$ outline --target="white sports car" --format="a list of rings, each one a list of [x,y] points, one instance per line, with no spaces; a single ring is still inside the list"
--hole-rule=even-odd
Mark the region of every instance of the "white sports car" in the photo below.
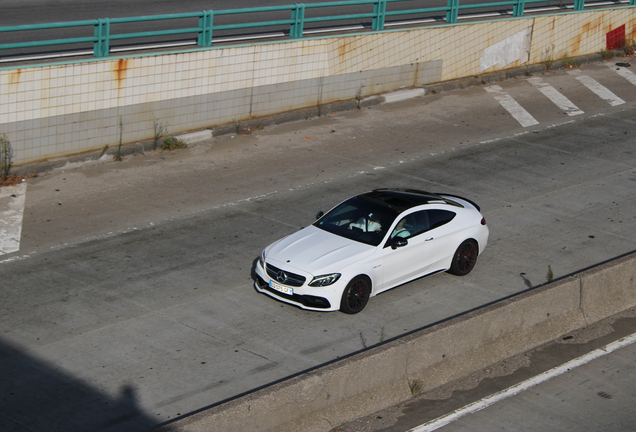
[[[467,199],[448,194],[437,194],[412,189],[393,188],[375,190],[346,200],[325,214],[319,213],[315,223],[266,247],[256,266],[255,289],[284,302],[296,305],[304,309],[324,311],[340,310],[349,314],[358,313],[364,308],[370,298],[384,291],[421,277],[445,271],[461,276],[468,274],[473,268],[479,255],[486,247],[489,231],[478,205]]]

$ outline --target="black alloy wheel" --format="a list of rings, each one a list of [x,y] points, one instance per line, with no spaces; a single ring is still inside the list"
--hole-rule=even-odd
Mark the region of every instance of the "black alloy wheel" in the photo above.
[[[478,244],[473,240],[466,240],[459,246],[454,255],[449,272],[452,274],[459,276],[465,276],[473,269],[476,263],[478,254]]]
[[[355,314],[363,310],[369,299],[371,291],[371,285],[369,279],[363,276],[359,276],[350,281],[344,291],[342,297],[340,310],[347,314]]]

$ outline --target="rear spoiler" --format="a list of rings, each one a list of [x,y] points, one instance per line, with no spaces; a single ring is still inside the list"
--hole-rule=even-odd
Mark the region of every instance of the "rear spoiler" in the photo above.
[[[461,199],[469,203],[475,207],[479,212],[481,207],[471,200],[460,196],[446,193],[439,193],[436,195],[444,196]]]

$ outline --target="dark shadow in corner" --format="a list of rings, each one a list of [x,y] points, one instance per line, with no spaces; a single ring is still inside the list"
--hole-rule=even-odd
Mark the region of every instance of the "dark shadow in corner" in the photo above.
[[[118,397],[112,398],[78,379],[57,369],[52,365],[32,357],[7,342],[0,341],[0,432],[30,432],[34,431],[61,432],[83,432],[90,431],[113,432],[143,432],[152,430],[158,423],[142,412],[138,406],[134,387],[130,385],[123,386]]]

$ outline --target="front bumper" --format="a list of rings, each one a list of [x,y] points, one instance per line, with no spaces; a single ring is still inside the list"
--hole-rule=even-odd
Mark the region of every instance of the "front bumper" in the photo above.
[[[255,289],[260,292],[283,302],[292,304],[306,310],[325,311],[334,311],[339,310],[341,294],[334,290],[333,287],[325,288],[309,287],[306,283],[299,287],[289,287],[293,290],[293,294],[289,295],[275,290],[269,286],[270,278],[260,264],[257,262],[256,269]]]

